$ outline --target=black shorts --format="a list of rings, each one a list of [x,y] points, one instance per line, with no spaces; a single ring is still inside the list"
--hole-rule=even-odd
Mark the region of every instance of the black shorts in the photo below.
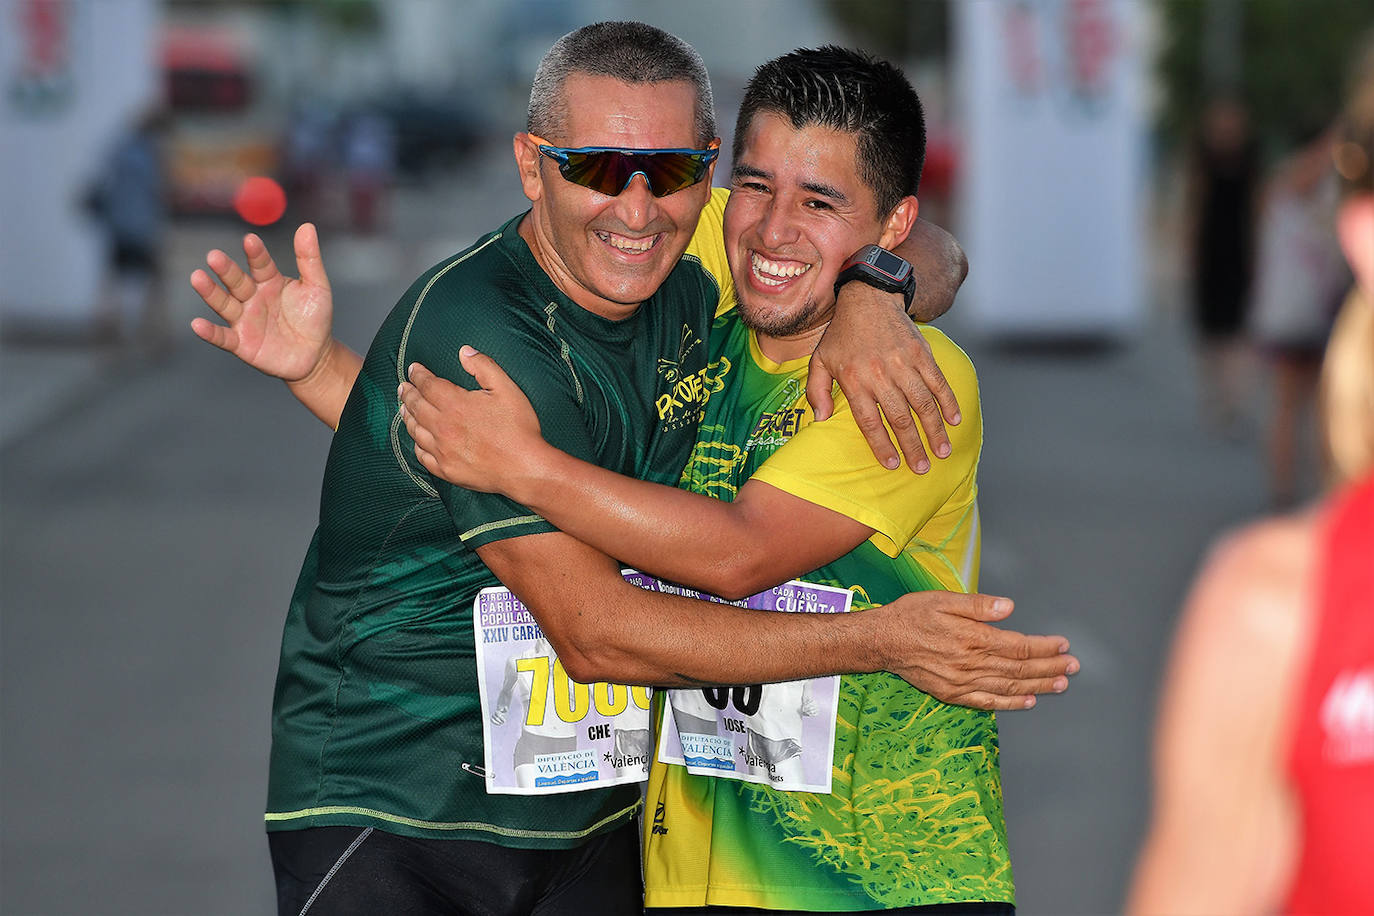
[[[1008,903],[963,902],[880,910],[851,911],[851,916],[860,913],[875,916],[900,916],[905,913],[914,916],[1015,916],[1015,907]],[[768,910],[745,907],[712,906],[692,908],[651,908],[646,910],[646,916],[790,916],[797,916],[815,911],[794,911]],[[825,916],[846,916],[842,913],[829,912]]]
[[[508,848],[480,841],[412,838],[363,827],[321,827],[267,834],[277,886],[278,912],[284,916],[378,916],[382,914],[481,916],[524,914],[555,916],[593,913],[626,916],[643,912],[638,820],[634,819],[573,849],[560,850]]]

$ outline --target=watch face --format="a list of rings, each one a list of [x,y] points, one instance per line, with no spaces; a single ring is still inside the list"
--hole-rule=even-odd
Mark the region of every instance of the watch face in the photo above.
[[[875,268],[892,277],[896,282],[902,282],[910,271],[910,265],[902,258],[884,249],[875,246],[870,251],[869,263]]]

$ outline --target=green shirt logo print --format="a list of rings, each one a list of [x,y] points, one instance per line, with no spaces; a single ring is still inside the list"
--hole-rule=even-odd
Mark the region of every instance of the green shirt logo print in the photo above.
[[[684,323],[676,359],[660,358],[657,365],[661,393],[656,400],[656,409],[664,431],[674,430],[699,422],[705,405],[712,391],[720,389],[721,384],[715,380],[721,364],[712,363],[693,373],[684,374],[682,368],[693,351],[702,345],[701,338]]]

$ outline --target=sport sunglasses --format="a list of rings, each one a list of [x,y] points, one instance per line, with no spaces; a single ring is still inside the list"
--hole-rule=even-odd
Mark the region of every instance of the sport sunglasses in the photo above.
[[[643,174],[654,197],[663,197],[695,184],[704,178],[710,165],[719,156],[719,140],[706,149],[632,149],[608,147],[563,148],[550,145],[540,137],[530,134],[530,139],[537,144],[540,153],[557,162],[561,174],[566,180],[608,196],[616,196],[623,192],[636,174]]]

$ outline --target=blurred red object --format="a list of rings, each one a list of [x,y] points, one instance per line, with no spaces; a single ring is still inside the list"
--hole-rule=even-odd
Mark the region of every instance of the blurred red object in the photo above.
[[[262,176],[252,176],[243,181],[234,197],[234,210],[247,222],[260,226],[270,225],[280,219],[286,209],[286,195],[280,184],[271,178]]]
[[[215,31],[184,28],[169,28],[163,33],[161,55],[166,84],[167,100],[173,110],[184,111],[226,112],[242,110],[249,105],[252,97],[251,67],[243,50],[231,35]]]
[[[931,135],[928,141],[920,187],[920,194],[923,199],[929,196],[944,199],[950,195],[955,177],[958,156],[956,147],[951,135]]]

